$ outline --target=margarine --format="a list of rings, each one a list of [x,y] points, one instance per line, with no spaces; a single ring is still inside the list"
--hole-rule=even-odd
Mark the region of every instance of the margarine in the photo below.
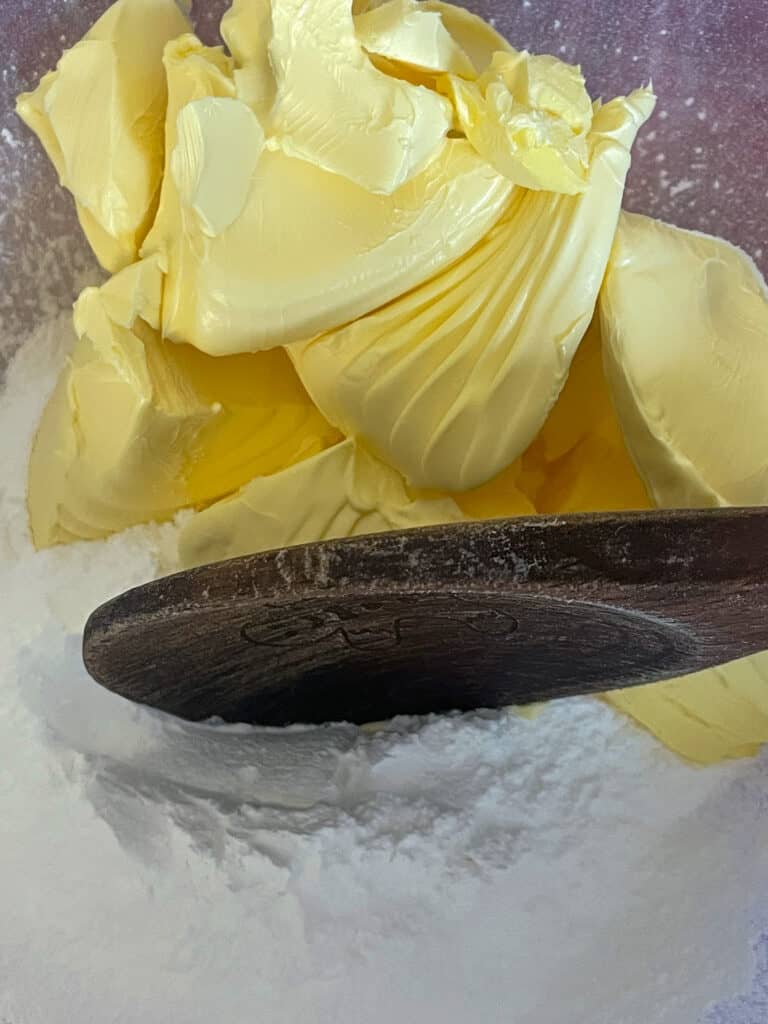
[[[44,76],[36,90],[18,97],[17,112],[38,135],[63,184],[75,197],[80,223],[99,261],[107,270],[116,271],[137,259],[138,250],[155,214],[163,167],[163,139],[166,93],[161,57],[165,42],[188,30],[189,22],[175,0],[118,0],[93,26],[82,40],[61,57],[55,70]]]

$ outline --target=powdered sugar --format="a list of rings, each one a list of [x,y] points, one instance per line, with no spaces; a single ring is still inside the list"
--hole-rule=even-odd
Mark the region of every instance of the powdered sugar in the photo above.
[[[15,0],[2,10],[7,54],[0,76],[0,360],[35,323],[43,326],[21,349],[0,400],[0,1018],[14,1024],[136,1024],[386,1022],[545,1024],[758,1024],[766,1019],[768,896],[766,758],[703,771],[685,766],[595,700],[554,703],[530,721],[504,712],[397,722],[374,736],[348,726],[282,732],[178,723],[108,695],[87,678],[79,657],[80,630],[89,611],[102,600],[173,565],[175,527],[136,529],[106,542],[32,553],[24,521],[27,448],[45,397],[70,346],[69,315],[57,316],[94,268],[72,208],[39,146],[10,112],[16,93],[31,86],[106,5],[106,0]],[[630,10],[594,2],[570,10],[547,2],[475,5],[517,44],[582,62],[596,90],[609,97],[652,74],[663,108],[637,148],[628,199],[635,209],[726,235],[763,259],[765,191],[762,161],[747,158],[765,136],[765,23],[754,4],[632,5]],[[212,42],[222,3],[196,3],[198,22]],[[667,188],[660,187],[657,153],[664,152]]]
[[[173,565],[175,526],[138,528],[110,540],[33,553],[25,530],[24,477],[28,446],[41,406],[71,343],[67,315],[45,324],[18,353],[0,403],[0,605],[5,625],[0,640],[0,903],[0,1015],[17,1024],[164,1021],[293,1022],[421,1020],[557,1024],[577,1018],[595,1024],[704,1021],[710,1001],[729,998],[710,1021],[741,1021],[754,960],[749,944],[768,913],[768,816],[763,786],[766,758],[706,771],[684,766],[608,708],[593,700],[560,701],[529,720],[510,712],[397,721],[376,734],[346,726],[281,731],[182,723],[131,705],[94,685],[81,667],[79,634],[88,612],[100,601]]]

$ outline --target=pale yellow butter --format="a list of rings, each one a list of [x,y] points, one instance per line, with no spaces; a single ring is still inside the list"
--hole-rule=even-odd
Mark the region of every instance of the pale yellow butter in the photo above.
[[[337,174],[374,193],[391,195],[421,171],[438,153],[453,122],[450,106],[443,97],[423,87],[385,75],[374,67],[356,35],[350,0],[273,0],[271,15],[272,34],[268,55],[275,75],[276,92],[267,127],[269,138],[288,156],[304,159],[324,170]]]
[[[30,461],[28,499],[32,536],[38,547],[76,539],[101,537],[140,522],[167,519],[183,506],[204,504],[233,491],[257,474],[274,472],[337,442],[338,436],[310,403],[284,353],[279,351],[215,360],[188,346],[169,345],[158,336],[162,277],[154,259],[149,259],[127,268],[99,289],[89,288],[80,296],[74,313],[78,342],[40,422]]]
[[[613,239],[634,135],[654,107],[652,93],[641,89],[626,99],[616,99],[598,111],[589,137],[591,150],[588,188],[578,198],[517,188],[503,217],[468,255],[447,270],[366,317],[289,349],[298,373],[321,410],[347,436],[359,438],[403,474],[412,485],[447,491],[464,491],[485,483],[522,455],[541,428],[566,379],[570,363],[590,322]]]
[[[606,695],[608,702],[631,717],[673,751],[690,761],[701,764],[713,764],[727,759],[752,756],[768,741],[768,653],[763,653],[739,661],[677,679],[614,692]]]
[[[265,349],[309,336],[352,319],[398,296],[464,254],[498,220],[512,189],[462,138],[444,141],[426,168],[390,195],[377,194],[306,159],[289,158],[275,139],[271,109],[273,36],[274,8],[264,0],[236,4],[223,22],[237,66],[227,66],[219,52],[201,46],[191,37],[170,45],[165,56],[169,95],[166,134],[166,169],[158,218],[142,252],[158,254],[167,276],[164,292],[163,334],[216,355]],[[213,207],[236,197],[237,217],[224,223]],[[303,102],[314,102],[315,92],[311,76],[303,78]],[[206,194],[190,196],[189,181],[207,181]],[[372,148],[382,127],[374,117],[368,127]],[[342,134],[340,108],[329,124]],[[237,100],[230,105],[213,101],[223,97]],[[263,147],[252,144],[264,134]],[[375,76],[394,82],[377,70]]]
[[[661,507],[683,507],[768,504],[768,289],[750,258],[722,239],[681,230],[642,216],[626,214],[621,220],[600,303],[609,382],[629,448],[655,502]]]
[[[409,492],[399,474],[350,441],[346,441],[275,475],[256,478],[235,495],[200,513],[183,528],[180,540],[180,558],[182,565],[189,566],[248,553],[308,542],[456,521],[463,519],[460,508],[448,497],[420,497]]]
[[[466,140],[450,139],[427,169],[390,196],[377,195],[311,164],[265,148],[257,158],[249,141],[258,128],[244,136],[228,132],[226,150],[221,152],[219,131],[210,132],[205,101],[200,101],[181,123],[185,135],[177,142],[197,164],[188,174],[209,177],[220,167],[219,192],[225,193],[249,182],[239,216],[216,236],[206,231],[207,206],[197,203],[195,210],[179,196],[180,220],[159,251],[167,274],[163,321],[164,335],[217,355],[265,349],[305,338],[354,319],[397,297],[463,255],[498,219],[509,197],[511,185],[478,156]],[[238,125],[247,115],[234,107],[217,105],[218,112]]]
[[[592,122],[592,104],[579,69],[550,56],[511,51],[495,53],[486,72],[472,83],[454,75],[447,76],[445,88],[454,101],[459,125],[475,148],[502,174],[515,183],[530,188],[572,194],[584,191],[587,186],[589,156],[588,135]]]
[[[165,78],[161,61],[164,43],[188,29],[189,22],[174,0],[118,0],[93,26],[83,39],[60,58],[56,69],[44,76],[36,90],[18,97],[17,112],[38,135],[58,173],[61,182],[75,197],[80,223],[100,263],[113,272],[134,261],[155,213],[163,167],[163,138],[166,98]]]
[[[521,460],[522,469],[518,476],[519,485],[529,496],[539,512],[549,514],[650,509],[652,503],[627,449],[611,398],[603,367],[603,356],[599,317],[596,313],[571,365],[567,381],[542,430]]]
[[[490,63],[494,53],[501,51],[509,51],[513,49],[508,41],[487,22],[463,7],[439,0],[421,0],[421,5],[425,10],[439,13],[443,24],[454,40],[471,61],[477,75],[483,74]]]
[[[272,0],[235,0],[222,17],[220,28],[221,34],[235,62],[234,80],[237,86],[237,95],[252,107],[264,124],[274,103],[277,88],[269,56],[269,46],[272,36]]]
[[[388,1],[356,17],[354,21],[355,32],[360,43],[367,52],[419,70],[452,74],[473,79],[476,73],[474,64],[446,27],[439,10],[430,10],[419,0],[386,0]]]
[[[193,34],[185,34],[167,44],[162,57],[167,91],[167,109],[164,140],[164,171],[157,216],[142,246],[141,256],[159,254],[159,263],[164,271],[168,268],[162,257],[182,228],[182,214],[179,197],[170,169],[177,142],[177,124],[181,111],[187,104],[204,97],[231,98],[235,96],[232,59],[225,55],[221,47],[207,47]],[[164,303],[169,302],[167,282],[164,282]]]

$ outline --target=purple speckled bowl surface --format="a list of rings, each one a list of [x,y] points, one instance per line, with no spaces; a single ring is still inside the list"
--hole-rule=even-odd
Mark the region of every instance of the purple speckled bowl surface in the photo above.
[[[720,234],[746,249],[764,270],[768,269],[768,2],[762,0],[584,0],[467,0],[467,6],[492,21],[517,47],[555,54],[583,66],[592,92],[610,98],[651,79],[660,99],[656,110],[637,143],[625,201],[627,208],[656,215],[679,225]],[[108,0],[0,0],[0,43],[2,74],[0,101],[0,338],[9,339],[24,334],[41,316],[41,293],[47,314],[52,303],[67,304],[92,261],[78,229],[70,198],[60,189],[48,160],[12,111],[16,92],[33,87],[43,72],[54,65],[62,49],[76,41],[108,4]],[[209,41],[214,41],[225,0],[197,0],[194,11],[199,31]]]

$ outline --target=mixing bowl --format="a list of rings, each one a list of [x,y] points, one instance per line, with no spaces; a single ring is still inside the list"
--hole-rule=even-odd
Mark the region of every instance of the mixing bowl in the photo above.
[[[625,200],[627,209],[648,213],[684,227],[716,233],[743,247],[765,271],[768,267],[768,190],[765,168],[768,151],[768,20],[764,0],[584,0],[577,4],[556,0],[465,0],[468,7],[489,20],[519,48],[551,53],[582,65],[592,94],[610,97],[652,80],[660,102],[636,145]],[[41,148],[12,112],[16,93],[31,88],[56,61],[63,48],[75,42],[108,4],[106,0],[5,0],[0,5],[0,281],[0,367],[20,340],[42,318],[71,302],[79,286],[97,271],[75,219],[72,200],[57,184],[55,174]],[[217,41],[217,26],[226,0],[196,0],[193,10],[199,32],[207,42]]]

